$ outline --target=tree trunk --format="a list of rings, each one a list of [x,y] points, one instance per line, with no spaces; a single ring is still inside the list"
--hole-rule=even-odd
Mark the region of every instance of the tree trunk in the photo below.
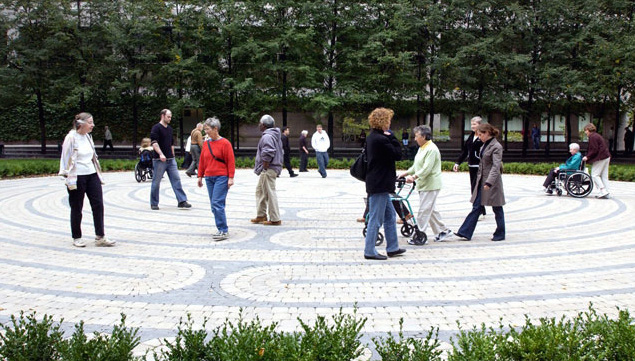
[[[38,116],[40,128],[41,142],[41,153],[46,155],[46,127],[45,122],[43,102],[41,90],[37,88],[36,93],[38,112]]]

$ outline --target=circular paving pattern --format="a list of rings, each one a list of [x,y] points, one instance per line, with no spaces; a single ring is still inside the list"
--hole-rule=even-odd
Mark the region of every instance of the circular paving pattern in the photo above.
[[[269,227],[249,223],[255,215],[255,186],[258,178],[249,170],[238,170],[228,197],[227,213],[231,239],[215,243],[210,236],[216,231],[206,189],[196,187],[196,180],[181,175],[192,209],[179,210],[167,178],[162,182],[160,211],[149,210],[150,182],[136,183],[132,172],[106,173],[104,191],[107,235],[118,242],[115,248],[98,248],[91,242],[82,250],[71,246],[67,192],[59,177],[0,180],[0,323],[22,310],[35,310],[72,324],[84,319],[88,329],[109,330],[124,312],[129,326],[140,327],[144,349],[160,346],[162,338],[174,336],[180,318],[190,313],[195,321],[208,317],[208,327],[214,327],[241,314],[247,319],[257,316],[265,323],[278,322],[280,331],[298,330],[297,317],[310,322],[320,315],[329,316],[342,311],[369,318],[364,329],[365,336],[397,331],[401,317],[406,335],[418,336],[437,325],[444,340],[457,332],[456,319],[466,328],[483,323],[523,324],[525,315],[535,318],[576,314],[587,309],[591,302],[596,311],[614,316],[618,308],[635,308],[635,184],[612,182],[610,200],[548,196],[541,192],[542,177],[505,175],[507,241],[489,242],[496,223],[491,212],[479,223],[471,243],[453,239],[420,247],[409,246],[400,234],[399,243],[409,251],[403,256],[381,262],[363,260],[362,224],[356,222],[364,210],[365,185],[352,179],[347,171],[330,170],[328,178],[322,179],[315,170],[290,179],[285,171],[276,182],[283,226]],[[443,173],[444,185],[437,205],[446,224],[455,231],[470,210],[468,173]],[[90,208],[86,202],[83,227],[85,241],[94,238]],[[410,200],[415,211],[419,202],[415,193]]]

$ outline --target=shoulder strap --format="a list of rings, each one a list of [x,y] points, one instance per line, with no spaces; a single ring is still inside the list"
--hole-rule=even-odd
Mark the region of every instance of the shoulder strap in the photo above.
[[[206,141],[208,148],[213,159],[222,163],[225,163],[225,161],[221,159],[216,157],[213,152],[210,144],[211,142],[211,140],[207,140],[209,141]]]

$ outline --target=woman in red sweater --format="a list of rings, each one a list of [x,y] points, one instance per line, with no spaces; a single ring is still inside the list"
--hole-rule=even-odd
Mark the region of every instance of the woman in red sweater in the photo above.
[[[595,125],[589,123],[584,127],[584,131],[588,138],[588,146],[587,155],[582,159],[585,161],[593,165],[591,173],[595,188],[600,190],[600,194],[595,197],[605,199],[609,198],[608,183],[608,175],[610,159],[610,154],[603,137],[597,133]]]
[[[218,232],[212,235],[212,238],[217,241],[227,239],[229,235],[225,211],[226,199],[229,188],[234,184],[235,164],[235,160],[232,146],[230,142],[218,134],[221,126],[218,118],[214,117],[206,119],[203,129],[210,138],[204,142],[201,152],[198,168],[198,186],[202,188],[204,176],[206,182],[212,210]]]

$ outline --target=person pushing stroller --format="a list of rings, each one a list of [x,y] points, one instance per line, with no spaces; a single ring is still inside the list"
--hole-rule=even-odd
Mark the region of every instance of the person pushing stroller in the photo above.
[[[400,174],[398,178],[405,178],[407,183],[415,183],[418,192],[419,190],[420,204],[417,216],[417,223],[418,231],[415,232],[415,237],[407,242],[412,245],[425,245],[427,238],[424,233],[429,223],[435,235],[434,241],[442,241],[451,236],[453,232],[445,226],[436,207],[436,201],[442,185],[441,166],[441,158],[439,149],[432,141],[432,135],[431,128],[427,126],[416,126],[413,131],[415,139],[419,147],[412,166],[406,171]]]

